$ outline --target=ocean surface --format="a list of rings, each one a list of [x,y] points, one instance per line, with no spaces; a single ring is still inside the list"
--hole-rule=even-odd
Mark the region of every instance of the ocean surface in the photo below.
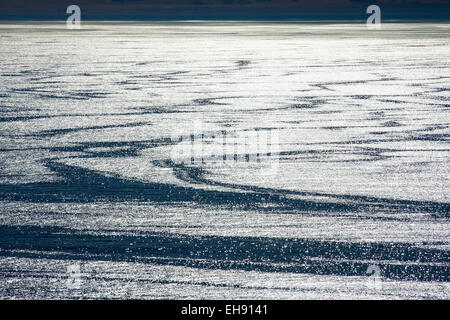
[[[107,298],[140,299],[450,299],[450,129],[450,24],[425,23],[382,23],[382,30],[368,30],[363,23],[189,22],[83,22],[81,30],[67,30],[64,22],[1,22],[0,33],[0,299],[88,299]]]

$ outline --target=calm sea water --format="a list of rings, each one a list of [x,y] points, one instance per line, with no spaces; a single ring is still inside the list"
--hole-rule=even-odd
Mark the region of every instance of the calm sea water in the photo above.
[[[384,23],[381,30],[367,30],[364,24],[199,22],[145,23],[86,22],[81,30],[67,30],[64,23],[1,23],[0,29],[0,298],[68,298],[287,299],[450,298],[449,227],[450,24]],[[240,148],[251,134],[273,138],[259,161],[224,161],[222,157],[223,137],[229,137],[227,144]],[[174,161],[174,150],[182,144],[189,149],[199,137],[204,137],[202,155],[217,154],[213,161]]]

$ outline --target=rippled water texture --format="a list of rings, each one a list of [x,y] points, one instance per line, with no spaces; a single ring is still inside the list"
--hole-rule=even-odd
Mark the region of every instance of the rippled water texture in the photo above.
[[[364,24],[312,24],[212,22],[158,23],[85,23],[82,30],[65,30],[65,24],[0,23],[0,298],[249,298],[294,299],[351,298],[450,298],[449,241],[449,172],[450,24],[383,24],[382,30],[368,31]],[[258,162],[176,162],[171,155],[182,139],[209,136],[208,147],[218,143],[212,137],[226,133],[236,135],[248,132],[276,134],[278,143]]]

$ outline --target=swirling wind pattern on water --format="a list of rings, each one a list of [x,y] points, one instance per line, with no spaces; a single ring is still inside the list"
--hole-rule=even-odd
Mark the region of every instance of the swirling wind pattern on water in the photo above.
[[[450,299],[450,264],[449,173],[450,25],[426,23],[384,23],[380,30],[368,30],[363,23],[198,22],[86,22],[80,30],[67,30],[64,23],[1,23],[0,28],[0,268],[0,297],[8,299],[111,298],[168,299]],[[263,150],[251,149],[252,141],[267,139]]]

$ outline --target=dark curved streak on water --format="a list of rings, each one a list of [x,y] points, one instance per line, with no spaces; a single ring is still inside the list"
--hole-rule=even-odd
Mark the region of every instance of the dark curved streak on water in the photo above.
[[[382,271],[382,276],[392,279],[427,281],[449,281],[449,267],[445,265],[450,257],[448,252],[442,250],[421,248],[399,243],[354,243],[305,239],[293,239],[246,237],[191,236],[162,233],[142,233],[138,235],[95,235],[77,232],[68,228],[27,226],[0,226],[2,256],[35,257],[54,259],[67,259],[148,262],[159,264],[212,269],[236,269],[250,271],[307,273],[326,275],[361,276],[365,275],[367,269],[376,259]]]
[[[444,250],[419,248],[410,244],[394,243],[354,243],[316,240],[245,237],[191,236],[160,233],[144,233],[138,236],[117,236],[84,234],[70,229],[54,227],[10,226],[0,226],[2,236],[0,244],[1,255],[8,256],[87,259],[148,262],[197,268],[255,270],[270,272],[293,272],[353,276],[364,275],[369,265],[376,261],[381,267],[383,276],[392,279],[431,281],[449,281],[449,267],[445,265],[449,258],[449,253]],[[284,210],[304,210],[315,213],[335,211],[357,211],[374,206],[384,206],[396,210],[417,210],[446,215],[450,209],[447,203],[406,201],[346,195],[326,195],[346,200],[346,203],[321,202],[287,199],[281,196],[295,192],[217,183],[202,178],[201,170],[175,167],[180,170],[188,170],[189,175],[200,182],[253,191],[249,193],[210,191],[164,184],[139,182],[116,177],[108,177],[95,171],[50,161],[45,165],[65,180],[17,185],[0,184],[0,199],[9,201],[52,202],[136,201],[159,202],[196,202],[200,204],[226,205],[232,203],[248,209],[262,209],[262,204],[274,203]],[[34,252],[24,252],[15,250],[31,250]],[[309,193],[296,192],[304,195]]]

